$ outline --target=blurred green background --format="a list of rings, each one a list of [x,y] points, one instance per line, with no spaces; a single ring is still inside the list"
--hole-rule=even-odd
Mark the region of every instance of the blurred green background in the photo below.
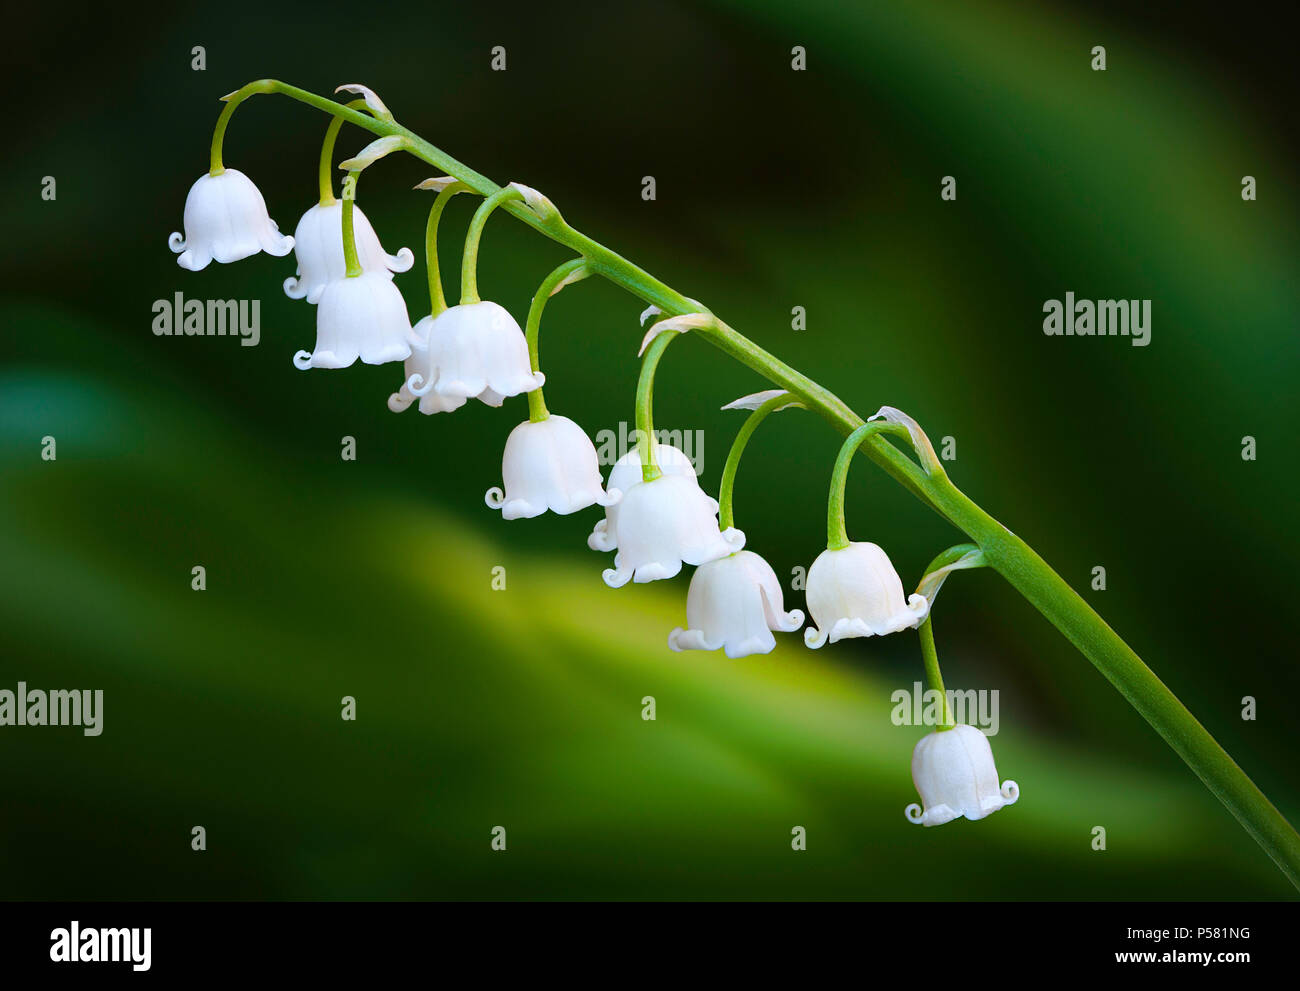
[[[766,658],[668,652],[667,632],[683,622],[687,578],[611,591],[599,579],[609,560],[584,546],[596,513],[505,523],[482,504],[524,400],[433,417],[387,411],[396,366],[298,373],[289,357],[314,343],[314,309],[279,290],[294,261],[264,256],[188,274],[166,248],[190,185],[204,170],[218,96],[265,75],[325,93],[354,80],[374,87],[404,123],[483,174],[544,189],[573,224],[650,270],[867,413],[891,403],[957,444],[953,480],[1048,559],[1170,685],[1294,822],[1300,812],[1291,703],[1299,688],[1291,624],[1296,533],[1296,144],[1287,41],[1251,13],[1075,5],[764,3],[738,4],[218,7],[140,16],[60,8],[11,20],[0,390],[0,687],[104,689],[105,730],[0,728],[0,894],[7,898],[1277,899],[1295,893],[1222,807],[1082,657],[992,572],[956,576],[934,619],[948,686],[1000,691],[999,772],[1021,784],[1021,802],[989,819],[924,830],[906,823],[910,753],[922,729],[891,724],[889,693],[922,677],[914,633],[809,651],[792,635]],[[631,419],[641,303],[594,279],[553,300],[541,335],[548,404],[595,432]],[[740,471],[736,521],[784,579],[824,547],[824,492],[839,439],[810,415],[786,412],[760,430]],[[254,178],[286,233],[313,200],[322,114],[282,98],[257,97],[236,114],[225,161]],[[714,492],[739,416],[717,408],[766,384],[698,340],[672,348],[659,374],[657,425],[703,431],[703,485]],[[909,587],[932,555],[961,536],[864,461],[850,479],[850,534],[885,546]],[[397,155],[368,171],[359,199],[390,251],[410,245],[417,267],[398,279],[414,320],[427,311],[422,242],[429,194],[410,191],[432,169]],[[535,285],[566,253],[503,215],[484,238],[480,287],[522,319]],[[1070,290],[1082,298],[1151,298],[1153,343],[1043,337],[1041,304]],[[153,336],[151,303],[179,291],[196,298],[262,299],[262,342]],[[458,197],[444,220],[443,268],[454,273],[471,199]],[[338,150],[351,154],[369,137],[345,127]],[[1259,202],[1240,200],[1241,176],[1257,177]],[[507,71],[488,71],[492,46],[506,46]],[[939,200],[942,176],[957,177],[957,202]],[[190,851],[191,826],[207,828],[207,852]],[[807,47],[808,71],[790,71],[792,46]],[[190,591],[193,565],[207,567],[208,591]],[[495,825],[508,828],[508,852],[488,848]],[[807,852],[790,851],[791,827],[807,828]],[[1108,71],[1088,68],[1096,44],[1107,46]],[[1241,460],[1242,436],[1257,437],[1258,461]],[[343,695],[357,698],[357,721],[339,719]],[[342,436],[357,438],[357,461],[340,460]],[[1088,589],[1093,566],[1107,568],[1108,589]],[[207,70],[190,69],[192,46],[206,46]],[[45,435],[57,438],[57,462],[40,460]],[[644,695],[657,698],[657,721],[640,719]],[[40,199],[44,175],[57,177],[57,200]],[[807,308],[807,330],[789,328],[794,305]],[[1258,699],[1258,720],[1240,718],[1245,695]]]

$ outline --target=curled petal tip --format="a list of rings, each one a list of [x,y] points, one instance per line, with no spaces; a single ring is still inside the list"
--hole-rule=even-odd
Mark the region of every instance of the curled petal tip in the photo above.
[[[1018,800],[1020,793],[1018,784],[1013,780],[1006,780],[1002,785],[1000,790],[1003,798],[1007,801],[1008,804],[1013,804]]]
[[[307,289],[301,285],[300,277],[292,276],[285,279],[283,283],[283,289],[287,297],[295,300],[302,299],[307,295]]]
[[[804,638],[806,646],[813,649],[817,649],[824,645],[826,641],[826,633],[813,627],[808,627],[804,632]]]
[[[602,575],[603,579],[608,586],[612,588],[620,588],[627,584],[632,575],[630,572],[621,572],[616,569],[605,569]]]
[[[258,238],[259,247],[268,254],[277,257],[283,257],[292,251],[295,245],[295,241],[292,235],[285,235],[280,233],[275,222],[267,217],[271,229],[262,233]]]
[[[616,549],[614,540],[608,532],[608,519],[601,519],[595,526],[587,541],[588,547],[592,550],[600,552],[609,552]]]
[[[730,527],[722,532],[721,536],[724,542],[735,551],[743,550],[746,540],[746,536],[744,532],[734,527]]]
[[[904,813],[909,822],[919,825],[923,822],[923,812],[920,805],[916,803],[911,803],[905,808]]]
[[[668,635],[668,645],[671,650],[675,652],[682,652],[683,648],[679,644],[679,637],[686,631],[681,627],[677,627]]]
[[[488,489],[485,495],[485,502],[488,507],[494,510],[499,510],[503,507],[505,500],[505,494],[502,488],[494,486]]]
[[[409,247],[402,247],[395,256],[388,256],[388,266],[390,270],[399,273],[404,273],[410,270],[414,263],[414,255],[412,251]]]
[[[617,504],[622,500],[623,494],[622,490],[614,488],[606,490],[597,500],[597,503],[603,507],[609,507]]]
[[[312,361],[312,354],[304,350],[299,350],[293,356],[292,360],[295,367],[301,370],[307,370],[311,367]]]
[[[387,406],[389,410],[395,413],[400,413],[405,411],[412,403],[413,399],[404,395],[399,391],[390,395],[387,401]]]
[[[183,233],[179,232],[173,232],[169,235],[168,242],[168,246],[173,252],[178,254],[186,249]]]
[[[431,376],[426,384],[424,377],[421,373],[417,372],[411,375],[407,380],[406,385],[407,389],[415,396],[422,397],[428,394],[433,388],[435,379]]]

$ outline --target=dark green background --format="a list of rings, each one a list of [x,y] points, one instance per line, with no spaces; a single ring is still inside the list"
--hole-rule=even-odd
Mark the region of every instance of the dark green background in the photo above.
[[[269,75],[324,93],[353,80],[375,87],[402,121],[483,174],[544,189],[573,224],[647,268],[867,413],[891,403],[958,444],[953,480],[1043,554],[1147,660],[1292,820],[1300,813],[1294,718],[1296,263],[1295,119],[1285,38],[1245,6],[1228,15],[1056,5],[762,3],[709,5],[218,6],[146,17],[45,8],[10,26],[0,397],[0,687],[103,688],[106,730],[0,728],[0,895],[9,898],[1290,898],[1294,892],[1230,816],[1083,658],[992,572],[957,576],[934,621],[949,687],[999,689],[1002,731],[993,741],[1000,773],[1021,783],[1022,801],[988,820],[922,831],[905,822],[911,749],[922,730],[890,724],[888,694],[922,676],[914,633],[810,652],[793,636],[766,658],[668,652],[689,578],[610,591],[584,541],[596,514],[505,523],[482,504],[523,399],[430,418],[387,411],[396,366],[298,373],[289,357],[314,341],[314,310],[280,293],[293,260],[264,257],[187,274],[167,249],[189,186],[204,170],[219,95]],[[640,303],[593,279],[554,300],[542,333],[548,404],[594,432],[632,418]],[[762,428],[740,472],[736,520],[783,578],[823,547],[825,489],[838,438],[808,414],[785,413]],[[313,201],[322,114],[282,98],[257,97],[234,117],[225,160],[254,178],[286,232]],[[704,431],[704,487],[714,490],[739,417],[717,407],[765,384],[700,341],[684,340],[665,359],[657,388],[659,426]],[[883,544],[910,586],[930,556],[961,537],[864,461],[850,480],[850,534]],[[410,188],[434,170],[395,156],[368,171],[359,199],[389,248],[416,249],[416,270],[397,278],[415,319],[427,311],[421,238],[429,197]],[[522,318],[535,285],[566,252],[503,216],[488,226],[480,288]],[[1153,343],[1043,337],[1041,306],[1065,294],[1152,299]],[[174,294],[262,300],[262,343],[152,336],[151,304]],[[454,271],[472,202],[459,197],[444,221],[444,269]],[[507,47],[508,71],[488,71],[491,46]],[[494,825],[508,827],[509,852],[489,851]],[[345,127],[339,150],[352,153],[369,138]],[[1109,70],[1089,71],[1094,44],[1107,46]],[[808,852],[790,852],[792,826],[807,827]],[[958,178],[958,201],[939,201],[943,175]],[[358,461],[340,461],[341,436],[357,437]],[[339,719],[341,696],[358,699],[357,722]],[[208,591],[189,590],[193,565],[207,567]],[[194,824],[207,827],[208,851],[190,852]],[[191,46],[206,45],[207,71],[190,70]],[[790,71],[795,44],[808,47],[808,71]],[[1259,201],[1240,200],[1245,174],[1258,178]],[[658,721],[641,721],[642,696],[657,697]],[[793,305],[807,307],[808,330],[789,329]],[[39,459],[44,435],[57,437],[58,461]],[[643,175],[657,177],[658,200],[640,199]],[[1258,698],[1258,720],[1240,719],[1244,695]],[[57,177],[57,201],[39,198],[44,175]],[[1239,457],[1246,434],[1258,438],[1257,462]],[[507,591],[489,589],[495,565],[507,568]],[[1107,828],[1108,850],[1091,850],[1092,827]],[[1100,563],[1109,589],[1087,590]]]

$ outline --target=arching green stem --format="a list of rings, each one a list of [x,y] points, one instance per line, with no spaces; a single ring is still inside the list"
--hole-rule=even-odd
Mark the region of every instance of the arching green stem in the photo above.
[[[214,128],[210,151],[210,176],[217,176],[225,172],[222,157],[224,137],[229,121],[240,103],[258,91],[245,87],[227,98]]]
[[[1228,809],[1296,887],[1300,889],[1300,835],[1185,706],[1092,607],[1027,544],[939,473],[928,475],[883,436],[871,435],[857,448],[926,505],[978,543],[988,566],[997,572],[1087,657]],[[624,257],[551,214],[538,213],[523,203],[505,202],[504,211],[585,259],[592,270],[670,317],[699,312],[700,305]],[[259,79],[231,94],[213,135],[212,174],[221,174],[220,141],[234,104],[256,93],[279,93],[379,135],[408,138],[407,151],[487,198],[502,187],[395,121],[371,117],[314,93],[274,79]],[[715,346],[779,387],[791,392],[845,436],[863,425],[864,419],[835,394],[748,339],[721,320],[716,326],[695,331]]]
[[[827,519],[827,547],[831,550],[844,549],[850,545],[846,528],[844,503],[848,470],[853,456],[861,444],[873,435],[890,434],[911,440],[909,433],[903,425],[879,421],[873,421],[862,425],[852,432],[842,445],[835,463],[829,493]]]
[[[362,273],[357,253],[354,228],[354,205],[356,190],[356,185],[359,180],[360,170],[353,170],[348,172],[343,184],[342,237],[346,269],[346,277],[359,277]]]
[[[661,333],[652,340],[642,359],[636,394],[636,423],[638,434],[638,445],[644,482],[652,481],[660,477],[662,473],[657,464],[655,452],[653,417],[653,396],[654,378],[658,364],[666,348],[679,334],[670,330]]]
[[[483,230],[488,218],[495,209],[505,203],[523,198],[521,191],[510,187],[505,187],[488,196],[475,213],[467,233],[462,257],[461,304],[476,303],[480,301],[477,288],[477,263],[479,246]]]
[[[924,665],[930,686],[940,694],[943,707],[943,721],[940,730],[951,729],[955,725],[945,691],[933,636],[932,621],[934,600],[945,578],[952,570],[982,567],[984,563],[982,553],[977,545],[966,543],[948,548],[935,557],[926,568],[918,587],[918,593],[926,595],[930,600],[930,610],[918,631],[921,644]]]
[[[952,729],[955,725],[939,666],[932,628],[931,616],[927,614],[926,618],[918,629],[927,679],[931,689],[937,692],[942,702],[942,721],[938,728],[940,731]]]
[[[437,194],[431,207],[427,223],[425,240],[428,284],[431,302],[431,315],[436,317],[447,308],[440,272],[437,238],[441,216],[450,199],[461,192],[472,191],[463,183],[456,181],[445,187]]]
[[[788,393],[766,400],[749,414],[733,442],[724,467],[719,490],[719,526],[722,531],[734,526],[733,507],[733,495],[735,479],[742,455],[751,437],[761,423],[772,413],[798,403]]]
[[[318,180],[319,186],[319,206],[329,206],[337,201],[333,194],[332,178],[333,174],[333,156],[338,134],[344,119],[336,115],[328,125],[322,144],[319,162]],[[350,108],[358,109],[366,107],[364,100],[358,99],[345,104]]]
[[[584,268],[585,259],[577,258],[561,264],[545,278],[534,295],[526,321],[526,334],[531,370],[535,373],[540,372],[538,342],[542,313],[551,296],[566,284],[588,277],[591,273]],[[542,389],[538,388],[527,393],[530,421],[535,423],[546,419],[550,415],[545,405]]]
[[[321,149],[318,168],[319,206],[330,206],[337,201],[333,193],[332,179],[333,175],[333,154],[338,133],[344,120],[340,117],[334,117],[328,125]]]

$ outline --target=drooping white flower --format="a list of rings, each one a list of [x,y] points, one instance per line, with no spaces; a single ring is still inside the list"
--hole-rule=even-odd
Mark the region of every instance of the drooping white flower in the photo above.
[[[984,733],[971,725],[959,724],[952,728],[929,733],[917,743],[912,758],[912,778],[925,808],[913,802],[904,811],[909,821],[926,826],[941,825],[961,816],[976,821],[1018,800],[1019,788],[1015,781],[1009,780],[1000,785],[990,744]]]
[[[669,647],[674,650],[716,650],[721,646],[728,658],[738,658],[757,653],[768,653],[776,647],[772,631],[793,632],[802,625],[805,616],[801,610],[784,611],[782,588],[773,570],[761,556],[748,550],[741,551],[701,565],[692,576],[687,597],[687,629],[677,628],[669,634]]]
[[[342,235],[342,203],[337,201],[327,205],[316,204],[303,214],[294,232],[294,248],[297,261],[297,275],[284,280],[284,291],[291,299],[306,298],[309,303],[317,303],[326,285],[347,275]],[[358,261],[364,272],[374,272],[391,277],[392,272],[407,272],[412,266],[415,257],[409,248],[404,247],[394,256],[385,252],[372,225],[355,203],[353,209],[354,236]]]
[[[342,368],[350,366],[359,358],[367,364],[379,364],[406,359],[411,353],[410,337],[412,332],[404,299],[389,275],[378,272],[365,272],[359,276],[336,279],[325,286],[318,303],[316,348],[313,352],[298,351],[293,360],[298,368]]]
[[[567,417],[551,414],[539,422],[525,421],[514,428],[507,440],[503,457],[504,491],[496,486],[488,490],[485,500],[489,508],[501,510],[504,519],[533,518],[549,510],[563,516],[596,504],[608,506],[619,501],[622,493],[617,490],[603,491],[597,452],[593,444],[581,427]]]
[[[608,482],[608,490],[617,490],[625,494],[633,486],[642,483],[642,465],[638,444],[634,446],[619,459],[611,470]],[[588,540],[588,547],[600,552],[611,552],[617,550],[617,519],[621,502],[610,505],[606,510],[606,517],[597,522]],[[663,475],[678,474],[688,477],[698,485],[694,467],[686,454],[677,448],[663,444],[655,444],[655,460]],[[710,498],[713,511],[717,513],[718,503]]]
[[[456,410],[470,398],[476,398],[490,406],[499,407],[504,399],[542,387],[546,376],[532,371],[525,335],[514,318],[500,305],[487,301],[451,306],[431,320],[421,335],[425,346],[414,353],[405,385],[389,402],[390,408],[404,409],[412,402],[404,396],[421,397],[420,412],[431,413]],[[437,397],[426,406],[422,399],[432,393]]]
[[[807,575],[806,598],[812,620],[821,629],[811,626],[805,630],[805,643],[814,648],[846,638],[889,634],[918,626],[928,613],[928,599],[917,593],[905,598],[901,581],[887,555],[878,545],[868,542],[853,542],[846,548],[823,551],[812,564]]]
[[[218,175],[205,174],[194,183],[188,193],[184,210],[184,235],[174,231],[169,238],[169,248],[178,255],[178,264],[187,270],[196,271],[203,269],[213,260],[222,263],[230,263],[264,251],[274,256],[287,255],[294,247],[294,238],[280,234],[278,227],[269,216],[264,199],[254,183],[239,170],[226,169]]]
[[[418,399],[420,412],[430,414],[455,410],[466,403],[462,397],[449,402],[431,389],[433,377],[428,356],[428,339],[430,330],[434,322],[434,317],[427,315],[414,325],[411,336],[411,354],[405,359],[402,383],[397,392],[390,395],[387,404],[390,410],[397,413],[402,412]],[[411,389],[411,382],[422,389],[418,397]]]
[[[635,484],[622,495],[616,525],[617,550],[614,568],[603,572],[604,581],[613,588],[621,587],[629,581],[644,582],[674,577],[684,564],[701,565],[741,550],[745,540],[744,533],[733,527],[721,533],[717,519],[717,503],[702,491],[693,477],[682,474],[663,474],[652,481]]]

